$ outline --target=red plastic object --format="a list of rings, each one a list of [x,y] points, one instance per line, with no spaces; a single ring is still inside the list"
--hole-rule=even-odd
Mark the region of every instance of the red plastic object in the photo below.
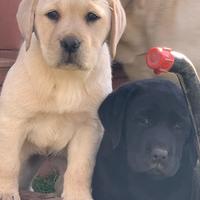
[[[175,58],[174,57],[171,52],[173,50],[169,48],[165,48],[153,47],[155,48],[151,48],[147,53],[146,58],[146,62],[149,68],[153,69],[154,71],[154,73],[159,74],[162,72],[168,72],[172,67],[174,63]]]

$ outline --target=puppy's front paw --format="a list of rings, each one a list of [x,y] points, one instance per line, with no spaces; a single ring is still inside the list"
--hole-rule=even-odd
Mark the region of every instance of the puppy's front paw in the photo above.
[[[20,197],[18,193],[17,192],[15,193],[6,193],[0,192],[0,200],[20,200]]]

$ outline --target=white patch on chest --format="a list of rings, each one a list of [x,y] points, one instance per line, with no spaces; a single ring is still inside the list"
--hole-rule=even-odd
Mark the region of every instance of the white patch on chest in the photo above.
[[[29,125],[29,131],[30,129],[27,139],[28,141],[38,148],[39,152],[44,153],[51,153],[60,151],[64,148],[65,148],[75,133],[76,131],[75,124],[79,122],[76,121],[73,116],[71,117],[68,116],[63,114],[49,114],[43,113],[45,114],[39,114],[30,120]]]

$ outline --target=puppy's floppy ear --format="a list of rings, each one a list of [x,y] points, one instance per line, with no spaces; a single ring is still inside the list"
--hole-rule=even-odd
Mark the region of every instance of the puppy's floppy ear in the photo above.
[[[111,9],[112,16],[111,23],[111,28],[109,41],[110,51],[112,58],[114,58],[115,57],[117,45],[125,29],[126,23],[126,17],[125,12],[121,4],[120,0],[109,0]]]
[[[30,46],[32,33],[33,31],[34,25],[35,11],[38,1],[39,0],[22,0],[19,6],[17,14],[17,20],[20,31],[25,40],[26,44],[26,50],[28,50]]]
[[[196,142],[195,140],[196,138],[194,134],[196,133],[193,132],[191,136],[188,140],[184,147],[184,153],[187,157],[189,161],[190,166],[193,168],[195,167],[197,163],[198,157],[196,146]]]
[[[123,127],[125,116],[127,105],[133,90],[134,89],[128,86],[121,88],[116,91],[112,93],[104,100],[99,109],[98,112],[100,119],[105,130],[105,135],[110,139],[112,144],[112,148],[115,149],[118,145],[120,142],[121,136],[123,131]]]

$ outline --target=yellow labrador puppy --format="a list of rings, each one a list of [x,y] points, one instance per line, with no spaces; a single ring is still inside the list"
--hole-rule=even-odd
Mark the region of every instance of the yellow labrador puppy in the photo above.
[[[18,189],[21,186],[18,180],[27,180],[22,176],[30,173],[25,173],[23,164],[31,155],[36,153],[48,155],[62,152],[62,156],[67,156],[67,161],[68,165],[64,178],[64,189],[63,196],[65,200],[91,200],[90,185],[96,153],[102,136],[102,129],[97,114],[98,107],[107,94],[111,92],[111,75],[109,50],[106,41],[109,36],[109,44],[111,55],[114,56],[117,44],[121,36],[125,26],[125,15],[119,0],[22,0],[17,15],[20,30],[25,39],[25,41],[21,48],[16,62],[9,71],[3,86],[0,103],[0,200],[19,200]]]
[[[130,79],[136,80],[139,79],[148,78],[154,76],[152,72],[146,68],[143,56],[139,56],[137,55],[147,51],[150,47],[157,46],[165,46],[170,47],[189,56],[197,68],[198,73],[200,74],[200,24],[199,20],[200,6],[200,0],[121,0],[127,16],[127,27],[118,46],[116,59],[124,64],[124,68]]]

